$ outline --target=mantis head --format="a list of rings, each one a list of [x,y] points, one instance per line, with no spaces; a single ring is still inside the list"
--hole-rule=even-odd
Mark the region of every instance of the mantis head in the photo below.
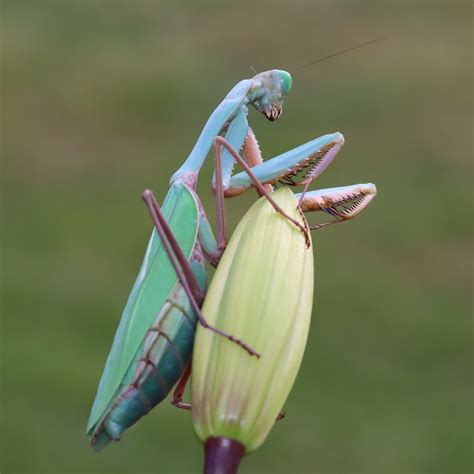
[[[249,93],[249,102],[260,112],[261,112],[271,121],[277,120],[282,113],[284,100],[290,91],[292,86],[292,77],[288,72],[278,69],[266,71],[254,76],[252,84]]]

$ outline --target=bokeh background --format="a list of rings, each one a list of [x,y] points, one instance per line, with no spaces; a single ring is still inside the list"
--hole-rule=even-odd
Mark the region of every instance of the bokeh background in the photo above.
[[[202,471],[202,448],[194,435],[189,414],[163,404],[127,433],[122,441],[97,455],[86,444],[84,432],[93,398],[119,317],[143,256],[151,225],[139,193],[149,186],[163,199],[170,174],[184,161],[210,112],[238,80],[252,76],[251,66],[259,71],[277,67],[294,72],[294,86],[281,121],[272,124],[252,110],[249,117],[267,158],[329,131],[342,130],[347,140],[344,149],[316,185],[324,187],[371,181],[378,185],[379,196],[361,217],[349,223],[325,229],[316,235],[316,294],[311,332],[299,377],[286,405],[287,419],[277,424],[263,447],[243,461],[241,473],[472,473],[472,388],[471,263],[469,256],[471,232],[472,72],[472,2],[179,2],[96,0],[18,2],[1,0],[3,149],[2,192],[3,303],[2,308],[2,473],[189,473]],[[322,56],[379,37],[390,39],[302,70],[297,67]],[[227,202],[231,229],[256,197],[250,194]],[[202,172],[199,190],[210,215],[214,205],[209,188],[211,159]]]

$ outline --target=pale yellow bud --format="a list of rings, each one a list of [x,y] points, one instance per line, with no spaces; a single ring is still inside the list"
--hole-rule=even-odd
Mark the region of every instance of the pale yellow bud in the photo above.
[[[265,198],[261,198],[251,208],[240,222],[231,239],[212,281],[203,306],[203,314],[209,323],[243,340],[260,354],[260,358],[252,357],[236,344],[198,325],[193,354],[192,383],[192,401],[193,421],[196,433],[203,442],[210,437],[224,437],[240,442],[248,453],[261,445],[269,433],[290,392],[300,366],[308,335],[313,297],[313,258],[312,245],[307,249],[304,235],[297,227],[275,211]],[[289,215],[303,224],[304,218],[297,209],[297,200],[289,188],[284,187],[271,195]]]

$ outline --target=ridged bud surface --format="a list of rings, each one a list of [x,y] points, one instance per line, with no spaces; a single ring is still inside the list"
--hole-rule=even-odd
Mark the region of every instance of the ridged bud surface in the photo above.
[[[203,313],[209,323],[247,342],[260,354],[260,358],[252,357],[236,344],[198,325],[193,355],[192,384],[192,399],[193,421],[196,433],[203,442],[210,437],[223,436],[242,443],[248,453],[261,445],[271,429],[289,394],[300,366],[308,334],[313,298],[313,258],[312,245],[307,249],[303,233],[294,225],[275,211],[265,198],[261,198],[250,209],[240,222],[232,237],[211,283],[203,308]],[[290,216],[302,223],[304,219],[297,209],[297,201],[291,190],[285,187],[273,193],[272,197]]]

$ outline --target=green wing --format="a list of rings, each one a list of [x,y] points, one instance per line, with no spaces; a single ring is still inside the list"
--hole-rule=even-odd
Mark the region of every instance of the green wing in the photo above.
[[[154,229],[149,242],[141,268],[124,310],[109,354],[92,409],[87,428],[87,435],[91,435],[100,421],[105,415],[135,355],[147,332],[178,280],[175,272],[157,233]],[[191,255],[197,239],[198,219],[198,210],[196,201],[191,191],[184,184],[176,183],[171,187],[163,204],[162,211],[182,249],[188,260]]]

